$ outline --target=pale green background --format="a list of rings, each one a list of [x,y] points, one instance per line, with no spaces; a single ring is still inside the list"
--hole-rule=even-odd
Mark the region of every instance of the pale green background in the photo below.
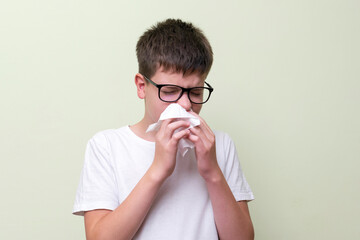
[[[87,140],[98,131],[134,123],[142,117],[143,104],[137,97],[133,81],[137,68],[134,44],[146,28],[158,21],[170,17],[191,21],[204,30],[213,46],[215,61],[208,79],[215,89],[213,97],[203,110],[202,114],[212,128],[227,131],[236,143],[245,173],[257,199],[249,204],[256,232],[256,239],[294,240],[299,239],[360,239],[360,193],[359,189],[360,147],[360,46],[360,4],[359,0],[285,1],[139,1],[13,0],[0,2],[0,122],[0,190],[1,196],[0,239],[13,239],[60,240],[84,239],[83,218],[70,215],[83,162],[83,156]]]

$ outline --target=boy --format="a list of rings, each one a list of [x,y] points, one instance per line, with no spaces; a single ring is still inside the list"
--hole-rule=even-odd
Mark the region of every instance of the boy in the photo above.
[[[88,143],[83,171],[74,206],[73,214],[84,215],[87,239],[131,239],[174,240],[202,239],[206,240],[217,239],[253,239],[254,234],[247,203],[253,199],[253,195],[241,171],[234,144],[226,134],[219,132],[213,132],[199,114],[202,106],[209,98],[213,89],[205,80],[213,62],[211,46],[201,30],[188,23],[178,20],[169,19],[155,25],[140,37],[136,48],[139,65],[139,72],[135,77],[138,98],[144,99],[145,111],[143,119],[138,123],[118,129],[102,131],[94,136]],[[200,120],[200,125],[190,128],[189,121],[178,119],[165,119],[158,130],[147,132],[147,128],[158,121],[161,113],[172,103],[176,103],[188,112]],[[178,144],[181,139],[189,140],[195,147],[182,156],[178,151]]]

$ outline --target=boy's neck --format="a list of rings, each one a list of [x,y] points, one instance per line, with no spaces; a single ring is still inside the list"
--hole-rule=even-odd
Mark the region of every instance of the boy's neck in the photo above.
[[[145,140],[155,142],[155,134],[154,132],[150,132],[146,133],[146,131],[148,127],[150,124],[145,121],[145,119],[142,119],[141,121],[133,125],[129,126],[132,131],[139,137]]]

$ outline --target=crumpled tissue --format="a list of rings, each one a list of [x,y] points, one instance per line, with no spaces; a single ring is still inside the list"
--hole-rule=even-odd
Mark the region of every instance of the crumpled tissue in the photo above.
[[[160,116],[159,120],[155,123],[150,125],[147,130],[146,132],[153,131],[157,131],[160,127],[163,120],[168,119],[184,120],[189,122],[191,126],[187,129],[200,125],[200,120],[195,116],[186,111],[183,107],[176,103],[172,103],[164,110]],[[178,149],[183,157],[186,154],[188,150],[194,148],[194,145],[190,140],[186,139],[180,139],[179,143],[178,144]],[[175,131],[175,133],[184,129],[185,128],[180,128]]]

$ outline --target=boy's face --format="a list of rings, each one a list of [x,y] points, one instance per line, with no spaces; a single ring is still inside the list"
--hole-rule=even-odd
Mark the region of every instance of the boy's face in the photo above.
[[[165,109],[171,103],[160,100],[158,94],[158,88],[150,83],[143,79],[146,84],[144,84],[141,95],[143,94],[141,98],[145,98],[145,115],[146,121],[150,124],[158,121],[161,114]],[[176,73],[169,71],[165,72],[160,67],[150,79],[157,84],[171,84],[180,86],[186,88],[196,87],[200,87],[204,86],[205,79],[196,73],[184,76],[182,73]],[[188,111],[193,111],[199,115],[202,105],[203,104],[195,104],[191,103],[186,92],[184,92],[180,99],[176,102]],[[136,77],[142,77],[140,74]],[[139,85],[138,87],[138,96],[139,94]]]

